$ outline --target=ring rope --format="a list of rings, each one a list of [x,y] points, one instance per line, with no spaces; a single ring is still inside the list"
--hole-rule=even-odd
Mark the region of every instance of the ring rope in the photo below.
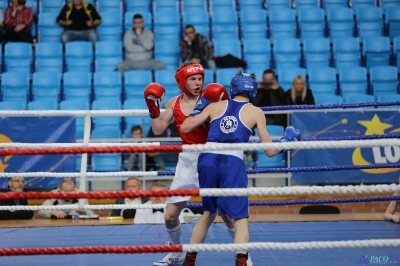
[[[29,248],[0,248],[0,256],[33,255],[46,255],[77,254],[96,254],[113,253],[117,254],[138,253],[178,252],[196,252],[213,251],[224,252],[240,250],[293,250],[316,249],[339,248],[355,248],[378,247],[395,247],[400,246],[400,240],[394,239],[375,239],[371,240],[358,240],[336,241],[322,241],[300,242],[257,242],[237,244],[195,244],[173,245],[157,245],[135,246],[96,246],[74,247],[51,247]]]
[[[213,197],[220,196],[253,196],[276,195],[284,195],[299,194],[303,195],[308,194],[337,194],[360,193],[384,193],[400,191],[400,185],[396,184],[391,184],[389,185],[373,185],[369,186],[363,185],[352,186],[354,185],[342,186],[305,186],[283,187],[236,188],[224,189],[195,189],[177,190],[155,191],[148,191],[144,190],[136,191],[111,191],[89,192],[14,192],[0,193],[0,200],[21,199],[57,199],[55,198],[70,199],[95,198],[97,199],[114,198],[124,198],[147,197],[158,196],[162,197],[181,196],[209,196]]]
[[[247,174],[272,173],[306,172],[323,172],[330,171],[353,170],[367,169],[394,168],[400,168],[400,164],[372,164],[370,165],[356,165],[329,166],[307,167],[277,168],[259,168],[247,170]],[[148,172],[142,171],[123,171],[119,172],[87,172],[86,177],[129,177],[133,175],[136,176],[154,177],[159,176],[171,176],[175,175],[175,171],[152,171]],[[63,172],[59,173],[47,172],[32,172],[28,173],[0,173],[0,178],[4,178],[19,177],[23,176],[26,177],[44,177],[63,178],[67,177],[74,178],[79,178],[81,174],[77,173],[73,173]]]
[[[54,206],[50,205],[30,205],[4,206],[0,206],[0,210],[100,210],[123,209],[162,209],[166,207],[166,204],[141,205],[125,204],[106,204],[90,205],[86,205],[82,208],[76,204],[68,204],[64,205],[58,205]],[[276,201],[253,201],[249,202],[249,206],[273,206],[313,204],[343,203],[357,203],[366,202],[385,201],[400,200],[400,196],[388,196],[386,197],[376,197],[354,198],[327,199],[311,200],[304,199],[300,200]],[[193,203],[191,204],[186,204],[184,208],[201,208],[203,204]]]
[[[393,101],[391,102],[375,102],[353,103],[347,103],[331,104],[309,105],[292,105],[276,106],[260,107],[263,111],[267,111],[288,110],[303,110],[322,109],[326,109],[347,108],[372,107],[387,106],[395,106],[400,105],[400,101]]]
[[[260,150],[279,150],[302,149],[321,149],[354,148],[359,147],[364,148],[393,146],[400,146],[400,139],[374,139],[370,140],[355,140],[333,141],[324,142],[320,141],[301,141],[273,143],[218,143],[187,145],[187,144],[179,146],[170,145],[166,146],[145,146],[141,147],[120,145],[121,146],[95,147],[53,148],[42,148],[38,149],[26,148],[20,148],[4,149],[0,150],[0,156],[15,155],[28,155],[51,154],[77,154],[86,153],[90,154],[101,153],[127,153],[160,152],[198,152],[205,151],[228,150],[242,150],[247,151]]]

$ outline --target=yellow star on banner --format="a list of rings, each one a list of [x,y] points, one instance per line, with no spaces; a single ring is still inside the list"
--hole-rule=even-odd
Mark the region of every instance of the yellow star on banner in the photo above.
[[[343,118],[341,121],[342,124],[347,124],[348,120],[349,119]]]
[[[380,121],[379,117],[375,114],[371,121],[364,120],[356,121],[360,124],[367,128],[365,135],[384,134],[385,134],[384,130],[385,130],[392,127],[392,125],[391,124],[383,123]]]
[[[4,172],[8,165],[7,164],[3,164],[3,163],[0,159],[0,173],[3,172]]]

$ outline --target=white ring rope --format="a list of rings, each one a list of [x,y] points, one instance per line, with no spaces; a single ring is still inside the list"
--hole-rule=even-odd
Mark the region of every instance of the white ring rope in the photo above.
[[[128,110],[33,110],[25,111],[27,110],[20,111],[14,110],[16,111],[0,111],[0,116],[83,116],[87,115],[94,116],[140,116],[149,115],[149,111],[146,109],[132,109]],[[164,112],[164,109],[160,110]]]
[[[166,207],[166,204],[158,204],[150,205],[138,204],[140,205],[132,204],[110,204],[88,205],[84,205],[84,208],[80,208],[79,204],[67,204],[63,205],[32,205],[26,206],[28,205],[5,206],[0,206],[0,210],[57,210],[100,210],[123,209],[162,209]]]
[[[199,144],[191,145],[186,144],[182,146],[182,151],[187,152],[216,151],[219,150],[242,150],[246,151],[261,150],[269,150],[274,149],[278,150],[305,149],[324,149],[331,148],[329,149],[342,148],[355,148],[359,147],[364,148],[378,147],[395,146],[400,146],[400,139],[374,139],[370,140],[351,140],[329,141],[302,141],[270,143],[235,143],[231,144],[221,143]],[[59,148],[96,147],[119,146],[159,146],[160,142],[156,142],[152,143],[91,143],[86,145],[81,143],[4,143],[0,143],[0,148]]]
[[[0,172],[0,178],[5,178],[20,177],[22,176],[26,178],[33,177],[46,177],[63,178],[67,177],[74,178],[79,178],[81,173],[75,172],[28,172],[18,173],[14,172],[14,173],[8,172],[10,173]],[[140,176],[153,177],[158,176],[158,171],[121,171],[119,172],[87,172],[85,177],[125,177]]]
[[[396,239],[374,239],[372,240],[358,240],[336,241],[321,241],[299,242],[255,242],[239,244],[183,244],[182,248],[184,252],[194,252],[213,251],[224,252],[242,250],[293,250],[316,249],[339,248],[355,248],[378,247],[395,247],[400,246],[400,240]]]

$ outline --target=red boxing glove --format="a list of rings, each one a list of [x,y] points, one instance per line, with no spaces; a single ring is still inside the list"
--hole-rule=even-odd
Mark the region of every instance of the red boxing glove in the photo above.
[[[165,90],[164,87],[157,83],[150,83],[144,90],[144,95],[146,103],[149,109],[149,114],[152,119],[158,118],[160,114],[160,104],[165,94]]]
[[[211,83],[207,85],[203,93],[204,98],[212,102],[218,102],[222,100],[226,100],[230,98],[229,97],[226,89],[223,85],[216,83]]]

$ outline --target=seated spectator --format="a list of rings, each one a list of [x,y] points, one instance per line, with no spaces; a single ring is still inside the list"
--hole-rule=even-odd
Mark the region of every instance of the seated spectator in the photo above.
[[[125,185],[125,190],[128,191],[138,191],[142,189],[139,179],[135,177],[131,177],[126,180]],[[111,215],[112,216],[121,216],[126,219],[130,218],[134,218],[136,213],[136,209],[113,209]],[[137,205],[144,204],[144,203],[149,200],[145,198],[121,198],[117,199],[115,204],[122,204]]]
[[[33,39],[31,33],[31,24],[34,18],[32,9],[25,6],[27,0],[12,0],[12,4],[7,9],[4,18],[5,29],[4,40],[5,43],[10,42],[25,42],[32,43]]]
[[[137,209],[136,211],[136,215],[134,221],[135,224],[164,224],[164,212],[165,208],[163,209]],[[150,197],[150,200],[144,204],[142,205],[162,204],[166,204],[167,197],[162,197],[156,196],[154,197]],[[168,189],[163,183],[159,182],[154,182],[151,186],[150,190],[153,191],[157,191],[168,190]],[[182,211],[179,216],[179,219],[182,224],[184,221],[183,214]]]
[[[0,220],[11,220],[28,219],[32,219],[35,213],[31,210],[0,210]],[[22,192],[25,184],[26,184],[26,182],[23,177],[14,177],[12,178],[8,178],[8,188],[7,192]],[[3,206],[9,206],[28,205],[28,201],[25,199],[21,199],[17,200],[0,200],[0,205]]]
[[[193,63],[197,63],[201,64],[205,68],[210,68],[215,74],[216,70],[216,64],[213,58],[213,49],[209,43],[208,39],[203,35],[196,33],[195,29],[193,25],[187,25],[184,30],[185,36],[181,39],[180,44],[180,52],[183,59],[184,63],[192,62]]]
[[[399,215],[395,215],[396,209],[399,205],[400,204],[400,200],[396,201],[397,200],[394,200],[390,202],[386,210],[384,215],[384,219],[388,221],[392,221],[396,223],[400,223],[400,217]],[[400,191],[396,191],[393,195],[394,196],[400,196]],[[399,185],[400,183],[400,177],[399,179]]]
[[[313,95],[311,90],[307,88],[306,87],[306,83],[305,79],[301,76],[296,76],[293,80],[292,86],[290,90],[288,90],[285,94],[285,104],[288,105],[314,105],[315,103]]]
[[[260,80],[259,84],[254,105],[258,107],[275,106],[280,106],[284,105],[285,101],[285,93],[282,87],[280,87],[276,80],[275,74],[273,70],[268,69],[263,72],[262,82]],[[286,114],[269,114],[265,115],[266,119],[266,125],[277,125],[286,126],[287,124]]]
[[[55,219],[71,219],[73,215],[80,215],[84,214],[91,215],[95,213],[91,210],[84,210],[80,211],[74,210],[40,210],[39,215],[43,218],[50,219],[48,218]],[[70,192],[79,191],[75,187],[74,181],[70,177],[62,179],[58,189],[53,190],[50,192]],[[78,204],[78,199],[48,199],[41,205],[45,206],[66,205],[74,204]],[[84,199],[84,205],[88,205],[87,199]]]
[[[153,153],[145,153],[146,167],[143,170],[143,155],[144,153],[135,153],[130,155],[128,161],[127,166],[125,170],[128,171],[143,171],[141,170],[149,171],[157,167],[153,158],[159,155],[158,151]],[[138,139],[143,138],[143,131],[140,125],[135,125],[131,127],[131,137],[134,139]]]
[[[59,25],[64,26],[64,32],[62,35],[61,40],[64,44],[68,42],[75,41],[89,41],[94,44],[97,40],[95,29],[101,22],[101,18],[93,5],[89,3],[85,2],[81,0],[72,0],[72,1],[64,5],[58,16],[56,20]]]
[[[152,59],[153,50],[154,46],[154,34],[150,31],[144,28],[144,21],[142,15],[136,13],[133,18],[133,29],[125,32],[123,43],[125,50],[125,55],[126,59],[120,62],[117,66],[117,70],[123,73],[130,70],[158,70],[165,69],[166,67],[165,63]]]

